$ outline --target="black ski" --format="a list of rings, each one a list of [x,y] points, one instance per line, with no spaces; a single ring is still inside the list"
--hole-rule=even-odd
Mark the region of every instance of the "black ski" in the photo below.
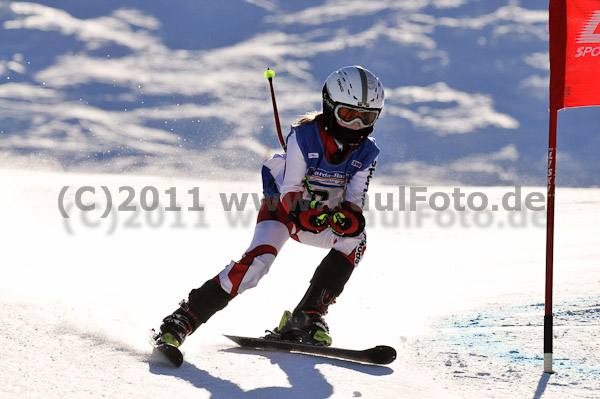
[[[183,362],[183,354],[178,348],[174,346],[169,344],[163,343],[164,344],[155,345],[155,350],[161,353],[176,367],[180,367]]]
[[[296,352],[306,354],[310,354],[372,364],[384,365],[393,362],[396,358],[396,350],[389,346],[378,346],[363,350],[344,349],[336,347],[325,346],[275,339],[245,337],[226,335],[225,336],[240,346],[249,348],[273,350],[288,352]]]
[[[153,330],[151,330],[150,341],[154,348],[153,355],[157,352],[163,356],[171,363],[176,367],[180,367],[183,362],[183,354],[178,348],[173,345],[166,343],[157,344],[156,341],[159,335]]]

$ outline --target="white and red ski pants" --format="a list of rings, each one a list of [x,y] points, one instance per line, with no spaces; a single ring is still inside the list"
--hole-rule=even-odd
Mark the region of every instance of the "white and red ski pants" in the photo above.
[[[257,285],[260,280],[269,270],[278,253],[290,237],[301,243],[323,248],[331,248],[340,252],[353,264],[357,267],[366,249],[366,236],[364,232],[355,237],[338,237],[328,228],[317,234],[297,229],[294,223],[290,221],[280,202],[274,199],[263,199],[261,208],[259,212],[252,242],[240,260],[236,262],[233,261],[222,271],[216,277],[222,288],[233,297]]]

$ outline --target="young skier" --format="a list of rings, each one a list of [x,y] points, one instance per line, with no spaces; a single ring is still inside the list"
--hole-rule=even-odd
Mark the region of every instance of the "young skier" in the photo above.
[[[359,66],[348,66],[333,72],[325,81],[322,91],[322,112],[306,114],[293,126],[288,136],[286,153],[266,161],[262,170],[264,196],[251,244],[240,260],[229,264],[216,276],[190,292],[187,301],[182,301],[179,308],[163,320],[156,342],[180,346],[186,338],[218,311],[224,308],[232,298],[255,286],[267,272],[284,244],[290,237],[301,243],[331,249],[316,269],[306,293],[292,313],[286,311],[275,333],[282,339],[325,345],[332,345],[328,327],[323,318],[329,307],[342,292],[354,269],[360,261],[366,249],[365,219],[362,214],[365,196],[376,166],[379,150],[372,139],[368,138],[382,110],[384,103],[384,90],[379,80],[373,73]]]

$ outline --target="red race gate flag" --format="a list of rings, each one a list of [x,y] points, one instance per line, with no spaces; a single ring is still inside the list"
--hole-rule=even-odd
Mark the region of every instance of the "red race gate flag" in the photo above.
[[[550,17],[549,21],[550,39],[550,69],[551,73],[550,92],[550,108],[556,110],[569,107],[592,106],[600,106],[600,0],[550,0]]]
[[[550,0],[549,5],[550,108],[547,190],[546,288],[544,327],[544,372],[552,374],[552,351],[553,327],[552,304],[555,190],[556,160],[557,111],[562,108],[600,105],[600,0]]]

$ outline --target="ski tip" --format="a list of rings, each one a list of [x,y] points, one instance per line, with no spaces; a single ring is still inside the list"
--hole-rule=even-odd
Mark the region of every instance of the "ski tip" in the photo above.
[[[397,354],[396,350],[392,347],[383,345],[380,345],[368,350],[370,356],[374,363],[381,364],[389,364],[393,362],[396,358]]]
[[[183,355],[181,351],[173,345],[167,344],[160,344],[156,345],[154,351],[159,353],[163,356],[174,366],[178,368],[182,365],[183,361]]]

